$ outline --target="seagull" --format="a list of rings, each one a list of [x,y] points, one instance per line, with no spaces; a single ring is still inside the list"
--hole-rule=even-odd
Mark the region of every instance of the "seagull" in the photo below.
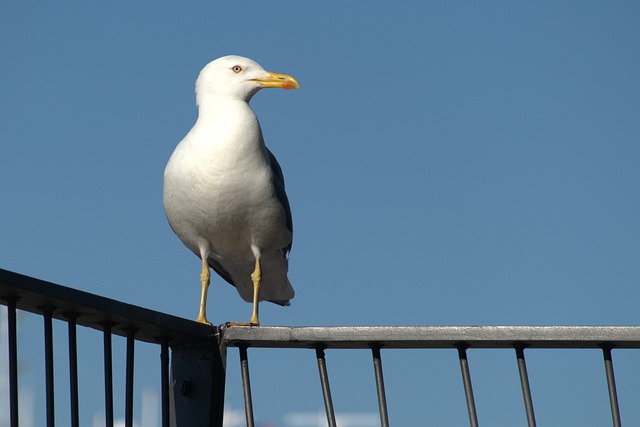
[[[253,304],[250,323],[233,322],[230,324],[256,326],[260,325],[258,311],[259,302],[265,300],[281,305],[289,305],[295,293],[288,277],[288,256],[292,243],[292,219],[289,202],[285,190],[282,169],[275,157],[265,145],[259,122],[248,101],[262,88],[299,89],[299,83],[293,76],[266,71],[253,60],[239,56],[225,56],[208,63],[199,74],[195,87],[198,117],[194,126],[178,145],[169,160],[164,173],[163,204],[169,224],[184,245],[198,256],[203,263],[200,278],[202,288],[199,312],[196,322],[211,324],[206,317],[207,294],[210,283],[210,267],[226,281],[235,287],[244,300]]]

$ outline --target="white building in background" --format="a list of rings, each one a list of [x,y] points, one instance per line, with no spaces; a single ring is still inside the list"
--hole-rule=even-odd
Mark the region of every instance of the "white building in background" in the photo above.
[[[246,419],[244,411],[235,410],[225,406],[224,413],[223,423],[223,427],[242,427],[246,426]]]
[[[141,417],[141,427],[160,427],[160,397],[156,389],[147,388],[143,390],[142,396]]]
[[[328,427],[327,417],[325,411],[320,411],[316,412],[296,412],[286,413],[283,417],[283,424],[272,422],[267,424],[263,424],[258,420],[255,425],[260,426],[262,425],[270,427]],[[378,413],[336,413],[336,422],[338,427],[376,427],[380,425],[380,418]],[[224,420],[223,427],[242,427],[246,426],[246,418],[244,412],[240,410],[234,410],[225,406]]]
[[[160,402],[159,393],[154,388],[145,388],[142,393],[141,404],[141,420],[134,420],[133,427],[160,427]],[[103,413],[95,413],[91,422],[93,427],[104,427],[105,423],[105,418]],[[114,427],[125,427],[125,419],[119,419],[114,421]]]
[[[328,427],[327,417],[325,411],[318,412],[292,413],[285,414],[284,421],[286,427]],[[335,413],[336,423],[338,427],[374,427],[380,425],[380,416],[376,413]]]

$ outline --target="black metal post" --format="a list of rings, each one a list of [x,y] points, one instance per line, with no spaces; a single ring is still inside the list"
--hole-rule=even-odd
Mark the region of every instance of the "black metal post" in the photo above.
[[[112,324],[107,322],[102,323],[103,329],[104,364],[105,390],[105,417],[106,427],[113,427],[114,423],[113,404],[113,384],[112,361],[112,340],[111,336]]]
[[[466,351],[466,347],[459,347],[458,350],[459,358],[461,369],[465,394],[470,423],[470,427],[478,427],[478,422],[476,409],[471,380]]]
[[[125,427],[133,427],[133,417],[134,395],[134,361],[135,339],[136,328],[127,328],[126,331],[127,335],[126,356],[126,369],[125,402]]]
[[[78,314],[73,312],[63,314],[68,321],[68,335],[69,357],[70,405],[71,427],[79,427],[79,406],[78,383],[77,343],[77,320]]]
[[[247,347],[242,345],[239,349],[241,366],[241,372],[243,388],[243,392],[245,405],[245,413],[246,417],[247,427],[254,427],[254,419],[249,372],[248,361]]]
[[[161,411],[162,427],[170,427],[170,422],[169,387],[170,387],[169,372],[169,356],[168,347],[169,339],[161,339],[161,383],[162,409]]]
[[[171,345],[171,381],[173,385],[172,406],[174,408],[175,424],[170,424],[174,427],[223,427],[225,372],[224,353],[218,346],[218,341],[214,338],[210,341],[187,345]]]
[[[608,387],[608,394],[609,394],[613,426],[616,427],[621,427],[621,421],[616,386],[613,365],[611,351],[611,347],[605,347],[603,350],[604,361]]]
[[[519,372],[526,414],[529,427],[536,427],[535,415],[533,405],[525,359],[524,356],[524,347],[517,347],[515,350]]]
[[[316,354],[324,400],[328,424],[329,427],[336,427],[337,425],[331,395],[328,376],[327,372],[325,356],[324,349],[320,347],[316,349]]]
[[[7,302],[7,313],[8,339],[9,353],[8,357],[9,365],[9,383],[10,405],[10,427],[18,427],[18,419],[19,410],[18,403],[17,350],[17,330],[16,303],[19,298],[12,296],[7,296],[2,299]]]
[[[380,346],[376,346],[372,348],[374,371],[375,373],[376,385],[381,423],[381,427],[389,427],[389,421],[388,417],[386,397],[381,359]]]
[[[45,376],[46,380],[45,384],[46,394],[46,423],[47,427],[54,427],[55,423],[54,382],[54,373],[53,344],[52,316],[55,309],[54,307],[44,306],[39,308],[43,314],[44,324],[45,365]]]

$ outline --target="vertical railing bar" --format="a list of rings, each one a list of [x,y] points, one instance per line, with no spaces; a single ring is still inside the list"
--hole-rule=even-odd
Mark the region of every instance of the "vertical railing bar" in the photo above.
[[[168,352],[169,344],[168,346],[169,340],[164,337],[161,341],[161,395],[162,403],[161,401],[162,409],[161,413],[162,421],[162,427],[170,427],[170,412],[169,389],[170,385],[169,374],[169,350]]]
[[[478,427],[478,421],[471,380],[466,351],[466,347],[458,347],[458,351],[465,393],[470,423],[470,427]]]
[[[7,316],[8,338],[8,342],[9,382],[10,408],[10,427],[18,427],[19,423],[18,412],[19,409],[18,404],[17,349],[17,326],[16,303],[20,298],[12,296],[6,296],[2,299],[7,302]]]
[[[112,341],[111,332],[113,324],[108,322],[102,322],[103,330],[103,340],[104,362],[105,394],[105,419],[106,427],[113,427],[114,423],[113,406],[113,383],[112,360]]]
[[[316,354],[319,371],[322,390],[327,418],[328,424],[329,427],[336,427],[337,425],[331,395],[329,382],[326,365],[324,349],[321,346],[316,349]]]
[[[244,345],[239,347],[242,381],[244,398],[245,406],[245,411],[247,427],[254,427],[254,418],[252,401],[250,380],[249,371],[248,361],[247,346]]]
[[[611,351],[611,347],[603,347],[603,354],[608,387],[608,391],[610,402],[612,417],[612,422],[614,427],[621,427],[621,421],[616,386],[613,365]]]
[[[53,343],[52,316],[55,309],[54,307],[47,306],[37,307],[43,313],[44,325],[45,366],[45,379],[46,401],[46,423],[47,427],[55,427],[55,413],[54,390],[54,376]]]
[[[515,348],[520,379],[524,402],[528,425],[530,427],[536,427],[535,415],[533,405],[528,376],[524,354],[524,347],[519,346]]]
[[[389,421],[388,417],[386,397],[382,367],[380,347],[378,346],[372,346],[372,352],[377,394],[381,424],[381,427],[389,427]]]
[[[125,331],[127,335],[126,340],[126,361],[125,394],[125,427],[133,427],[133,422],[134,382],[134,364],[135,342],[135,334],[137,330],[134,328],[126,328]]]
[[[78,382],[77,343],[77,321],[78,313],[65,313],[64,315],[68,323],[68,336],[69,358],[69,373],[70,395],[70,405],[71,427],[79,427],[79,405]]]

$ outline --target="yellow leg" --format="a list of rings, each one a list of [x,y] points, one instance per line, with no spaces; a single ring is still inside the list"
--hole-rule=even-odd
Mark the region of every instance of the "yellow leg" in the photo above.
[[[259,307],[259,291],[261,279],[260,257],[258,256],[256,259],[255,267],[254,271],[251,276],[254,288],[253,301],[253,309],[250,324],[251,325],[259,326],[258,305]]]
[[[211,325],[211,323],[207,320],[206,315],[206,305],[208,288],[210,284],[210,272],[208,262],[205,256],[202,260],[202,270],[201,277],[202,289],[200,305],[199,314],[196,320],[198,322],[207,324]]]
[[[260,325],[258,313],[259,299],[259,292],[261,281],[261,274],[260,257],[257,255],[255,263],[255,268],[251,276],[254,288],[253,301],[253,309],[251,319],[249,323],[243,322],[227,322],[226,325],[229,326],[258,326]]]

